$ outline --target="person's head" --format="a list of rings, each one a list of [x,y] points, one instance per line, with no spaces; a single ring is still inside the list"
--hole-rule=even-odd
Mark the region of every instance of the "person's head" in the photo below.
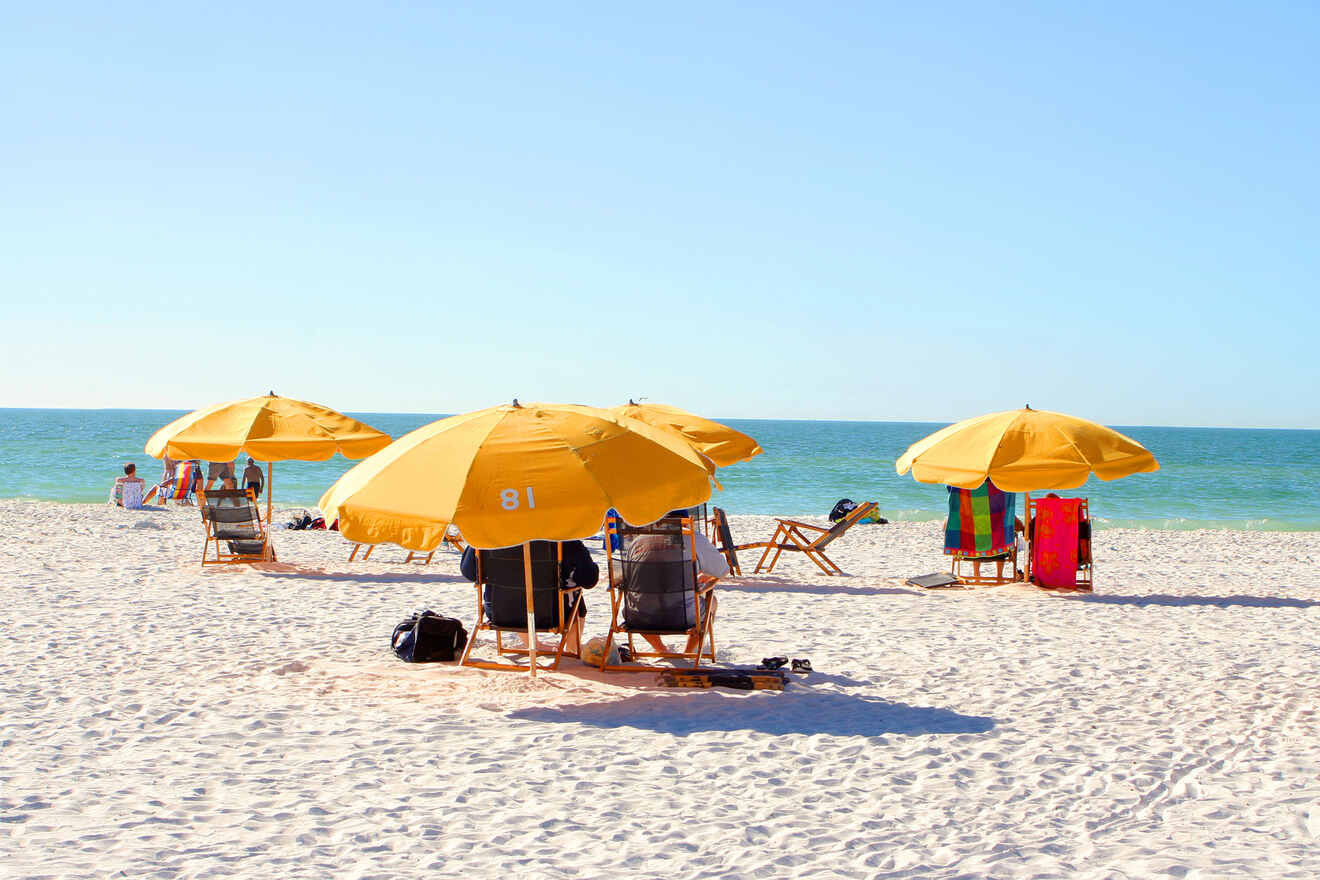
[[[136,468],[135,464],[131,463],[126,463],[123,467],[124,473],[128,476],[132,476],[135,472]]]
[[[250,466],[255,466],[255,460],[251,457],[250,456],[247,460],[247,465]]]

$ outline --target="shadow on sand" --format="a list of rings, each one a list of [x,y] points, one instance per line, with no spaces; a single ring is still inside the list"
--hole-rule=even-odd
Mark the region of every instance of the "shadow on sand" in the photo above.
[[[1157,594],[1142,595],[1080,594],[1064,594],[1058,598],[1091,603],[1129,605],[1140,607],[1178,607],[1182,606],[1225,607],[1236,606],[1270,608],[1307,608],[1320,606],[1320,600],[1270,596],[1235,595],[1225,596],[1209,596]]]
[[[347,582],[394,583],[410,583],[471,584],[459,575],[444,573],[433,566],[418,566],[415,571],[377,572],[330,571],[319,568],[304,567],[289,563],[255,563],[251,566],[253,570],[272,577],[288,577],[306,580],[322,580]]]
[[[720,581],[716,589],[720,592],[772,593],[803,593],[821,595],[918,595],[919,591],[898,587],[851,585],[843,582],[823,584],[805,584],[786,578],[753,576],[752,578],[742,578]]]
[[[558,707],[525,708],[509,713],[511,718],[541,722],[568,722],[609,729],[628,728],[681,735],[705,731],[732,731],[749,730],[772,735],[791,734],[853,736],[948,734],[977,734],[989,732],[995,725],[994,718],[964,715],[948,709],[917,706],[839,693],[795,690],[792,683],[784,693],[766,693],[750,699],[732,698],[730,693],[717,690],[668,695],[651,692],[619,700]]]

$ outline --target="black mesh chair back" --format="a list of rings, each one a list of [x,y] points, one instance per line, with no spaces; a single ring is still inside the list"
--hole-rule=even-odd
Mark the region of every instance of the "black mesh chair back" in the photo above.
[[[213,489],[199,492],[200,503],[199,510],[202,517],[207,523],[212,537],[218,542],[225,541],[231,554],[242,556],[263,555],[266,549],[265,533],[260,518],[260,512],[253,495],[246,490]]]
[[[621,594],[622,614],[626,629],[634,632],[673,633],[688,631],[697,624],[696,594],[698,569],[693,554],[690,519],[666,518],[645,527],[619,526],[620,545],[616,561],[620,575],[618,585]]]
[[[725,557],[731,571],[736,573],[740,571],[735,545],[728,522],[726,513],[722,508],[714,507],[712,516],[720,551]]]
[[[489,621],[493,626],[526,630],[526,590],[523,546],[478,551],[479,579],[485,586]],[[535,612],[535,625],[538,630],[552,630],[561,625],[564,612],[560,598],[561,575],[560,546],[557,542],[535,541],[531,543],[533,597]]]

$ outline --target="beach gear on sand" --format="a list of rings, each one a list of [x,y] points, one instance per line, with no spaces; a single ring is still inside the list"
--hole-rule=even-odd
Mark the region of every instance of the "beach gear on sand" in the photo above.
[[[871,501],[859,505],[851,510],[840,520],[829,528],[789,519],[776,519],[777,528],[768,541],[751,544],[738,545],[737,549],[764,547],[764,551],[753,573],[771,572],[783,551],[801,552],[815,563],[826,575],[838,575],[844,573],[824,552],[825,547],[840,537],[851,527],[875,511],[876,503]]]
[[[764,451],[754,439],[730,427],[678,408],[661,404],[637,404],[631,401],[625,405],[613,407],[609,410],[681,436],[699,452],[712,460],[717,466],[722,467],[750,459]]]
[[[406,619],[395,627],[391,637],[391,649],[404,662],[450,662],[459,658],[468,640],[467,633],[461,622],[455,619],[441,616],[428,609]]]
[[[1097,423],[1059,413],[1026,409],[992,413],[955,423],[913,444],[895,463],[899,475],[911,471],[916,480],[972,489],[989,479],[1005,492],[1028,492],[1075,488],[1083,485],[1091,474],[1108,481],[1141,472],[1154,472],[1160,467],[1152,454],[1137,441]]]
[[[411,550],[428,551],[438,546],[450,524],[457,527],[469,545],[479,548],[523,547],[530,669],[535,674],[534,609],[530,541],[561,541],[587,538],[596,533],[611,507],[629,522],[652,522],[673,509],[702,503],[710,497],[713,465],[681,438],[625,416],[581,405],[521,404],[504,405],[443,419],[411,432],[343,475],[321,498],[319,505],[327,519],[339,519],[341,532],[347,540],[368,543],[393,542]]]
[[[800,659],[792,659],[790,667],[792,672],[802,674],[812,673],[813,669],[810,660],[805,658]]]
[[[1093,583],[1088,499],[1045,497],[1028,501],[1027,511],[1031,526],[1030,531],[1029,574],[1031,581],[1042,587],[1091,590]]]
[[[757,668],[765,670],[775,670],[781,668],[789,663],[789,658],[785,656],[763,658]]]
[[[197,491],[200,513],[207,534],[201,564],[225,564],[275,561],[276,557],[254,496],[246,490],[226,489],[202,490]],[[214,558],[207,557],[213,549]]]
[[[272,462],[285,460],[324,461],[338,453],[349,459],[363,459],[390,444],[390,436],[363,423],[321,405],[279,396],[272,393],[264,396],[218,404],[182,416],[158,430],[147,442],[145,452],[154,457],[191,458],[230,462],[245,453],[258,461],[267,462],[266,520],[270,519],[272,507],[273,473]]]

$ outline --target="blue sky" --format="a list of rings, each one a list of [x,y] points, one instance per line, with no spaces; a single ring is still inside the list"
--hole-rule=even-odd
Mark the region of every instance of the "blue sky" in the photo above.
[[[1317,280],[1320,275],[1319,7],[1312,4],[945,5],[735,5],[511,4],[442,8],[317,3],[189,9],[172,6],[39,5],[8,11],[0,33],[2,208],[0,406],[191,408],[274,390],[352,411],[458,412],[518,398],[612,405],[640,395],[719,417],[951,420],[1028,403],[1113,423],[1320,427]]]

